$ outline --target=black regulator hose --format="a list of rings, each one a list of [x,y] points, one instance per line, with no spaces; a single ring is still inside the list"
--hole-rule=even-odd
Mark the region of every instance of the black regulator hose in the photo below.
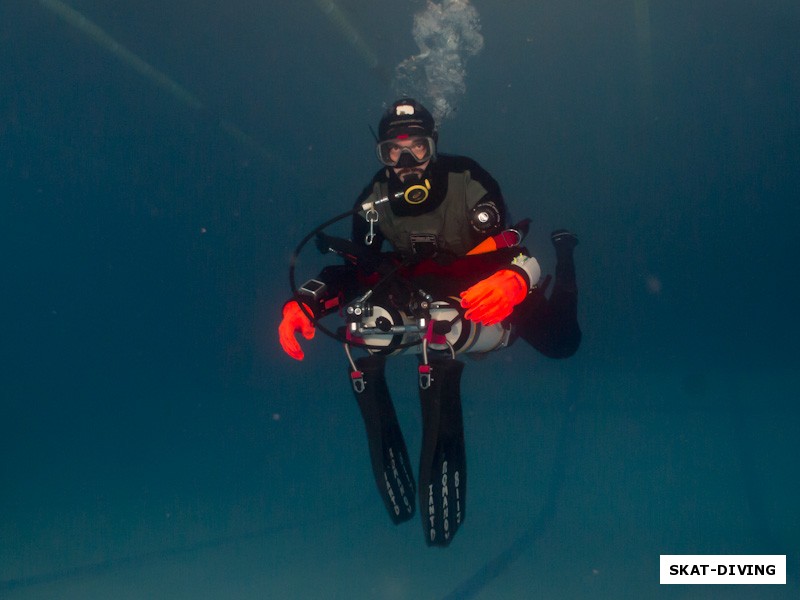
[[[289,276],[289,281],[293,297],[306,317],[324,334],[341,343],[368,350],[386,350],[387,346],[377,346],[364,343],[354,343],[345,336],[331,330],[320,323],[320,319],[311,313],[307,308],[298,292],[295,276],[295,269],[298,258],[305,245],[314,237],[331,225],[343,219],[357,214],[360,210],[356,208],[334,217],[318,226],[304,236],[295,249],[290,259]],[[377,288],[396,272],[401,265],[397,265],[378,282],[372,289]],[[420,340],[394,346],[390,349],[395,350],[422,344],[422,338]]]
[[[289,274],[289,282],[293,298],[295,299],[304,315],[323,333],[336,340],[343,343],[350,344],[349,340],[335,332],[332,331],[319,323],[319,319],[309,311],[299,295],[295,278],[295,269],[298,258],[305,245],[315,236],[323,231],[331,225],[341,220],[356,215],[359,209],[355,208],[334,217],[326,221],[312,230],[304,236],[295,249],[290,259]]]

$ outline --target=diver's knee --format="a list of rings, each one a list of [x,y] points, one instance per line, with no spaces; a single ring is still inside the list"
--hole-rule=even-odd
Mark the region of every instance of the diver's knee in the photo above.
[[[552,335],[537,339],[528,337],[527,341],[538,351],[545,356],[552,359],[564,359],[572,357],[579,349],[582,337],[581,329],[577,328],[566,335],[562,334],[556,337]]]
[[[577,328],[571,335],[564,338],[561,342],[555,346],[553,356],[550,358],[561,359],[570,358],[576,353],[580,346],[582,338],[582,332]]]

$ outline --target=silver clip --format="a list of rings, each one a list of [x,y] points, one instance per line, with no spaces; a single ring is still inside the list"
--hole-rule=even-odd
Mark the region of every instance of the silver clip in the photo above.
[[[419,385],[420,389],[424,390],[430,388],[432,379],[431,370],[432,372],[432,366],[424,364],[419,366]]]
[[[365,214],[365,218],[369,224],[369,231],[365,237],[365,242],[368,246],[372,244],[376,235],[374,231],[374,225],[378,220],[378,213],[374,207],[367,210]]]
[[[363,392],[365,388],[365,383],[362,371],[351,371],[351,380],[353,387],[354,391],[359,394]]]
[[[354,391],[359,394],[363,392],[366,384],[363,377],[363,372],[358,369],[352,357],[349,345],[345,343],[344,346],[348,360],[352,368],[350,376],[351,376],[351,381]]]
[[[422,352],[423,362],[418,366],[419,380],[419,387],[423,390],[430,388],[432,379],[432,375],[431,374],[432,368],[428,362],[427,348],[428,346],[427,339],[423,339],[422,344]]]

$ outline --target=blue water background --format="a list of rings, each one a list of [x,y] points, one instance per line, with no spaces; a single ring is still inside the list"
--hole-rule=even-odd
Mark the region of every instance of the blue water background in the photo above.
[[[551,362],[522,344],[466,366],[464,402],[470,474],[467,520],[449,549],[427,549],[418,521],[394,528],[374,492],[360,416],[349,390],[342,348],[319,334],[298,364],[281,353],[276,330],[288,291],[287,269],[293,247],[308,230],[349,207],[376,168],[370,130],[394,95],[384,74],[417,50],[408,32],[423,2],[381,3],[341,0],[336,4],[388,71],[373,70],[316,2],[73,2],[73,6],[130,51],[202,101],[202,111],[140,73],[40,2],[4,0],[0,4],[0,586],[0,598],[796,598],[800,584],[799,354],[800,8],[796,2],[476,1],[486,47],[468,63],[467,91],[439,134],[441,149],[474,157],[498,179],[514,218],[533,218],[528,246],[549,272],[555,263],[547,234],[560,226],[576,231],[583,346],[573,359]],[[788,554],[787,586],[684,587],[658,585],[659,554]],[[391,366],[390,383],[412,457],[419,451],[420,426],[413,359],[400,357]],[[323,262],[309,253],[298,266],[309,277]]]

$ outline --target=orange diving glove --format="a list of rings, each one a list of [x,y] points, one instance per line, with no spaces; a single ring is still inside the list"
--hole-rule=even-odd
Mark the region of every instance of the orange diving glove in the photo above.
[[[511,314],[514,307],[523,301],[528,294],[529,286],[522,274],[516,271],[508,269],[503,269],[480,281],[461,294],[461,306],[466,309],[464,317],[474,322],[479,322],[486,326],[495,324],[500,322]]]
[[[283,318],[279,326],[279,337],[282,348],[289,356],[297,360],[303,360],[304,354],[295,336],[296,332],[301,332],[306,339],[313,339],[315,332],[315,328],[313,323],[303,311],[297,301],[290,301],[283,307]],[[311,310],[304,303],[304,306],[311,314]]]

